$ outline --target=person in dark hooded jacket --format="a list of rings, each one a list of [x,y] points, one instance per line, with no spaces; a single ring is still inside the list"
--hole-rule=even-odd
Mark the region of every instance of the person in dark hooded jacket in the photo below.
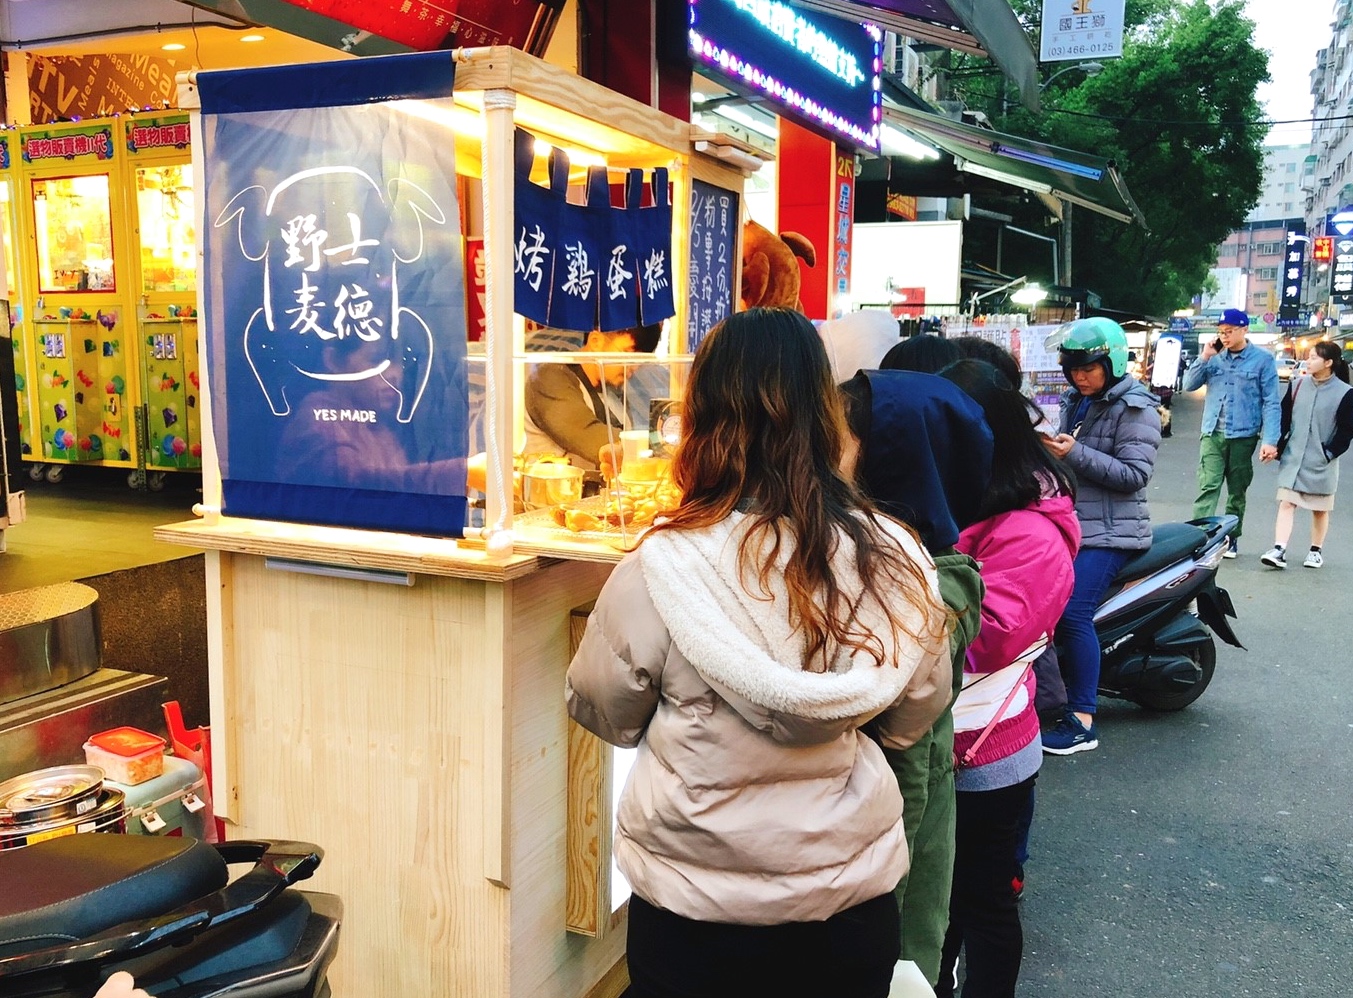
[[[949,637],[956,695],[962,678],[965,652],[978,633],[983,587],[975,560],[954,550],[960,531],[978,518],[992,456],[992,436],[979,406],[955,386],[933,375],[900,370],[861,372],[842,386],[848,422],[859,448],[850,458],[856,479],[881,510],[913,527],[935,560],[941,594],[957,621]],[[954,728],[951,711],[946,710],[926,735],[905,750],[883,749],[903,796],[905,830],[913,864],[895,892],[902,916],[902,957],[915,963],[933,987],[938,981],[941,953],[948,922],[955,849]]]

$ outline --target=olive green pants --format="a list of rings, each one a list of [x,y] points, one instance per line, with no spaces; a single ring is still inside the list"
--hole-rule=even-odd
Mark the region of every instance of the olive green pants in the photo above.
[[[1201,436],[1199,463],[1197,473],[1198,495],[1193,508],[1193,517],[1197,518],[1213,515],[1216,511],[1223,484],[1227,491],[1225,513],[1237,516],[1240,522],[1232,537],[1237,540],[1241,535],[1246,504],[1246,492],[1254,477],[1253,456],[1258,444],[1258,436],[1225,439],[1221,430]]]
[[[949,920],[949,901],[952,885],[956,829],[956,802],[952,764],[954,739],[952,713],[948,709],[927,734],[905,751],[884,749],[905,801],[903,817],[910,862],[909,872],[894,890],[902,917],[902,957],[914,962],[932,985],[938,980],[942,947]]]

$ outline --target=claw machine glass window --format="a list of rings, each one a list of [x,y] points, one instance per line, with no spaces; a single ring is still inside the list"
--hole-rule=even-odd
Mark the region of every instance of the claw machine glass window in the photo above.
[[[5,327],[0,329],[0,337],[9,337],[12,350],[18,417],[18,428],[15,446],[18,453],[31,454],[28,371],[24,335],[15,335],[10,328],[9,309],[5,308]],[[3,245],[3,257],[5,288],[5,297],[11,302],[18,301],[18,292],[14,248],[14,226],[11,214],[13,193],[10,179],[2,179],[0,183],[0,241]]]
[[[191,186],[191,165],[185,164],[136,169],[136,190],[140,228],[142,293],[194,291],[196,285],[195,216],[194,193]]]
[[[17,281],[15,269],[13,224],[11,220],[12,194],[10,180],[0,180],[0,240],[3,244],[5,288],[8,297],[13,300],[17,294]]]
[[[32,180],[40,293],[115,290],[109,178],[107,174]]]

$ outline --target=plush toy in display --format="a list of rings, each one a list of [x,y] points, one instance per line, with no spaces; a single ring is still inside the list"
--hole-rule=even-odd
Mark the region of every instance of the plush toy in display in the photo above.
[[[756,307],[787,307],[803,311],[799,296],[801,281],[798,258],[802,259],[811,267],[815,265],[816,253],[812,242],[800,233],[787,232],[776,235],[753,220],[744,225],[741,270],[741,302],[744,309]]]

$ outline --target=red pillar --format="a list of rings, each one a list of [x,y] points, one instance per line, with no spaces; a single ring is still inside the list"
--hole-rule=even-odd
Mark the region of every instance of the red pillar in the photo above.
[[[800,297],[806,315],[811,318],[825,318],[830,315],[833,291],[836,179],[836,148],[832,141],[781,116],[779,123],[779,138],[777,161],[779,232],[794,231],[808,238],[815,247],[817,259],[813,268],[799,261],[802,278]]]

